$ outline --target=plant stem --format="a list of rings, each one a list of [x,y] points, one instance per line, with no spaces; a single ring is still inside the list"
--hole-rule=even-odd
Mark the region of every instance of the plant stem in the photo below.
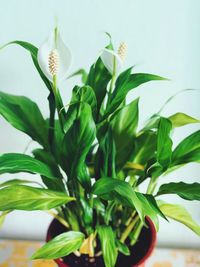
[[[55,99],[56,106],[59,119],[59,120],[61,127],[62,131],[63,129],[64,124],[65,120],[65,117],[63,113],[64,112],[63,107],[63,106],[60,100],[61,100],[59,92],[57,86],[57,78],[55,74],[53,77],[53,91]]]
[[[48,213],[58,220],[58,221],[62,224],[67,228],[69,228],[69,226],[67,222],[61,217],[57,214],[50,210],[46,212]]]
[[[116,59],[117,58],[113,57],[113,72],[111,81],[108,93],[107,108],[110,102],[110,100],[112,93],[115,81],[116,75]]]
[[[157,185],[157,182],[158,178],[151,178],[147,189],[147,194],[153,194],[154,191]]]
[[[134,230],[134,234],[131,241],[131,246],[133,246],[137,241],[140,235],[141,231],[143,227],[143,223],[141,220],[136,227],[135,232]]]
[[[138,221],[139,220],[139,216],[137,215],[133,220],[127,227],[125,230],[122,234],[120,241],[124,243],[127,238],[131,232]]]
[[[125,224],[127,227],[131,222],[131,221],[134,217],[136,213],[136,211],[133,211],[133,212]]]
[[[48,137],[50,149],[53,155],[54,152],[53,149],[54,138],[54,134],[55,118],[55,108],[56,110],[55,103],[55,97],[53,92],[51,91],[48,97],[49,105],[50,115],[49,126]]]

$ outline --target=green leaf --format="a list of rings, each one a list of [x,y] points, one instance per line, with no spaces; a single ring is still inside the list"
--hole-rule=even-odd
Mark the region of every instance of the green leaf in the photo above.
[[[55,177],[48,165],[47,165],[40,161],[29,156],[24,154],[14,153],[8,153],[0,156],[0,174],[9,173],[13,173],[26,172],[34,174],[40,174],[52,179],[55,178]]]
[[[170,137],[170,133],[172,128],[172,124],[171,123],[168,119],[164,118],[160,118],[159,125],[158,124],[157,143],[157,161],[158,161],[160,165],[162,165],[164,169],[167,169],[170,164],[171,160],[172,148],[172,141]]]
[[[153,157],[155,157],[156,148],[157,144],[157,137],[154,131],[147,131],[137,137],[134,142],[134,153],[133,162],[138,163],[142,165],[146,165],[147,162]]]
[[[95,177],[98,178],[107,176],[114,177],[116,176],[115,171],[115,161],[116,151],[115,144],[113,138],[112,129],[109,127],[106,132],[105,134],[99,142],[99,147],[96,154],[95,161]]]
[[[63,177],[57,164],[55,160],[52,155],[47,151],[43,149],[36,149],[32,151],[32,152],[35,158],[41,162],[42,162],[48,166],[56,180],[56,183],[43,175],[41,175],[42,180],[45,185],[46,185],[48,189],[59,191],[64,191],[64,187],[63,180],[62,182]],[[59,183],[59,187],[58,185]]]
[[[5,47],[12,44],[16,44],[22,47],[28,51],[29,52],[30,52],[33,62],[40,76],[47,87],[51,92],[52,88],[52,84],[51,83],[46,77],[43,73],[38,63],[37,58],[38,48],[36,47],[32,44],[28,42],[20,41],[17,40],[15,41],[10,42],[3,46],[4,47]]]
[[[85,188],[89,188],[91,183],[91,179],[87,173],[85,161],[88,153],[91,147],[96,135],[96,128],[93,119],[90,106],[86,103],[82,103],[80,106],[80,114],[66,134],[63,141],[64,153],[66,160],[66,171],[68,175],[69,179],[74,179],[77,177],[79,181]]]
[[[75,76],[79,76],[80,75],[81,76],[81,80],[83,84],[85,84],[87,80],[88,75],[86,71],[84,71],[86,70],[82,68],[78,70],[71,74],[71,75],[67,77],[68,79],[74,77]]]
[[[151,116],[147,121],[145,125],[140,131],[142,133],[153,129],[157,129],[158,128],[158,124],[161,116],[157,114],[155,114]]]
[[[67,118],[64,125],[64,129],[65,133],[67,132],[74,122],[78,115],[78,112],[80,104],[85,102],[85,103],[89,104],[92,110],[93,116],[95,120],[96,116],[97,108],[97,103],[95,94],[93,90],[90,86],[84,86],[82,87],[76,86],[73,88],[72,95],[70,102],[69,107],[67,111],[66,118]]]
[[[20,41],[16,40],[8,43],[1,48],[3,48],[9,45],[14,44],[18,45],[22,47],[28,51],[31,55],[34,65],[38,72],[41,78],[50,92],[48,99],[49,100],[50,114],[50,123],[49,128],[50,126],[49,135],[49,140],[51,144],[52,140],[53,131],[51,127],[53,126],[53,122],[55,113],[55,98],[53,93],[52,92],[52,84],[47,78],[42,71],[38,63],[37,56],[38,52],[38,48],[36,47],[32,44],[28,42]],[[56,94],[58,105],[59,105],[59,109],[63,107],[63,104],[59,94],[59,90],[57,90],[57,96]],[[64,113],[64,111],[61,112]]]
[[[129,104],[118,111],[112,120],[111,123],[113,131],[113,135],[116,146],[116,163],[118,168],[120,168],[129,160],[134,148],[134,142],[136,131],[138,124],[138,103],[139,99],[136,99]]]
[[[88,75],[87,83],[86,84],[92,87],[94,90],[96,96],[97,102],[97,118],[99,115],[100,109],[103,101],[105,97],[106,93],[107,86],[109,82],[111,79],[111,75],[107,69],[105,67],[101,59],[102,58],[98,58],[97,62],[91,66],[90,71]]]
[[[73,88],[71,101],[70,102],[70,106],[69,110],[71,114],[72,113],[70,109],[78,108],[73,104],[78,103],[84,102],[90,105],[95,120],[95,118],[97,110],[97,102],[96,97],[94,91],[91,87],[87,85],[88,86],[81,86],[83,87],[76,86]]]
[[[120,240],[116,240],[116,244],[117,244],[118,251],[127,256],[130,256],[130,251],[127,245],[121,242]]]
[[[157,222],[157,214],[165,218],[164,216],[159,209],[152,195],[145,195],[138,192],[135,192],[131,186],[126,182],[116,179],[111,178],[107,177],[109,178],[102,178],[97,181],[94,185],[92,189],[93,194],[97,195],[108,200],[114,200],[114,199],[121,203],[122,205],[132,207],[130,208],[136,209],[141,220],[145,223],[145,216],[149,216],[153,219],[156,224]]]
[[[63,162],[64,158],[62,153],[62,149],[58,149],[58,148],[62,148],[64,135],[63,128],[62,130],[61,125],[59,121],[60,120],[55,120],[54,123],[54,138],[52,146],[53,148],[53,154],[56,160],[56,163],[61,165],[61,166],[64,170],[63,165],[65,165],[65,162]]]
[[[82,219],[87,228],[88,225],[90,228],[91,231],[91,227],[93,222],[93,209],[92,209],[90,204],[88,200],[81,197],[80,200],[82,208]]]
[[[84,240],[84,234],[80,232],[73,231],[69,231],[69,232],[64,233],[57,236],[47,243],[32,255],[31,259],[33,260],[38,259],[55,259],[60,258],[66,256],[79,249]]]
[[[200,184],[198,183],[189,184],[187,183],[180,182],[178,183],[172,183],[164,184],[160,187],[158,192],[157,195],[170,194],[176,194],[180,196],[182,198],[188,200],[200,200]]]
[[[184,113],[178,113],[174,114],[167,118],[172,122],[172,126],[175,127],[179,127],[189,124],[196,123],[200,123],[200,120],[199,120],[188,115]]]
[[[31,187],[23,185],[14,185],[12,186],[5,187],[2,189],[0,189],[0,210],[2,211],[13,210],[48,210],[67,203],[71,201],[75,199],[68,196],[64,193],[53,191],[46,189]]]
[[[174,166],[191,162],[198,162],[200,159],[200,129],[189,136],[184,139],[184,140],[180,142],[173,152],[172,157],[172,166]]]
[[[170,102],[176,97],[180,94],[183,93],[190,91],[194,91],[197,89],[185,89],[178,92],[174,95],[169,98],[164,104],[158,112],[151,116],[148,120],[146,126],[141,130],[143,131],[155,128],[157,128],[160,116],[161,113],[168,103]],[[177,113],[167,118],[172,122],[172,126],[174,127],[178,127],[183,126],[190,123],[197,123],[200,121],[196,119],[191,117],[186,114],[182,113]]]
[[[101,244],[101,248],[103,253],[104,262],[106,267],[113,267],[115,266],[118,254],[117,252],[117,248],[115,244],[115,235],[113,229],[109,226],[102,225],[97,228],[97,230]]]
[[[189,228],[198,235],[200,236],[200,227],[193,219],[189,213],[183,206],[179,205],[169,204],[165,203],[160,205],[159,206],[164,215],[170,218],[183,224]]]
[[[156,75],[144,73],[140,73],[132,74],[131,73],[132,68],[129,68],[120,74],[116,82],[115,88],[111,96],[111,99],[108,108],[105,113],[104,118],[106,117],[115,111],[118,106],[123,102],[128,92],[133,89],[144,83],[155,80],[167,80],[164,78]]]
[[[16,96],[0,92],[0,113],[12,126],[21,131],[27,134],[34,140],[40,143],[44,147],[48,148],[48,130],[44,119],[36,103],[32,101],[26,97],[22,96]]]
[[[1,188],[9,186],[19,185],[30,184],[36,184],[40,186],[43,186],[39,183],[34,181],[25,180],[15,179],[11,179],[13,180],[9,180],[5,182],[1,183],[0,184],[0,188]]]

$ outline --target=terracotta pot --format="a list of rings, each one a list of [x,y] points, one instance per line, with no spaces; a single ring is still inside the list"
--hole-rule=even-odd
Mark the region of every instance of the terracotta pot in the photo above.
[[[118,258],[116,265],[116,267],[145,267],[145,263],[146,261],[150,256],[156,244],[156,232],[155,227],[153,223],[150,218],[147,217],[146,220],[148,227],[149,228],[143,228],[139,238],[139,241],[132,247],[131,248],[131,255],[127,257],[121,254]],[[87,256],[83,255],[80,257],[76,257],[76,256],[72,254],[62,259],[56,259],[55,261],[58,265],[60,267],[83,267],[83,262],[87,261]],[[55,218],[51,223],[48,229],[46,240],[47,242],[53,238],[54,237],[64,232],[65,230],[64,226],[59,223]],[[99,262],[100,263],[94,264],[87,265],[87,266],[96,267],[102,267],[104,266],[102,258],[101,258]],[[73,262],[77,259],[80,263],[76,263],[74,266]]]

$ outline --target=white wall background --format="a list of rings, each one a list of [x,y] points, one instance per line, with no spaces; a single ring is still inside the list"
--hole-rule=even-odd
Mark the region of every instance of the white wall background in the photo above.
[[[60,28],[65,41],[71,49],[73,54],[73,64],[71,68],[71,72],[83,66],[87,68],[94,62],[100,50],[106,43],[105,31],[111,32],[116,47],[120,41],[126,41],[129,47],[128,56],[125,67],[136,64],[135,71],[140,72],[149,72],[171,78],[172,82],[156,82],[142,86],[130,94],[130,99],[137,96],[141,95],[140,108],[140,117],[141,121],[157,111],[167,98],[178,91],[185,88],[200,88],[200,35],[199,31],[200,17],[200,0],[194,0],[70,0],[36,0],[32,1],[22,0],[12,0],[6,1],[0,0],[0,45],[16,39],[29,41],[39,46],[47,36],[54,25],[54,16],[58,15]],[[30,56],[22,48],[11,46],[0,52],[0,90],[14,94],[27,96],[38,103],[44,115],[48,116],[47,96],[48,92],[34,69]],[[0,231],[0,238],[43,239],[51,217],[41,212],[28,212],[16,211],[8,216],[3,227]],[[200,247],[200,238],[180,224],[173,222],[169,224],[162,219],[158,238],[159,244],[163,246]],[[0,117],[0,153],[11,152],[23,152],[29,140],[27,136],[14,129],[4,120]],[[192,116],[200,118],[199,102],[200,96],[198,90],[180,95],[169,104],[165,110],[164,115],[169,115],[179,111],[187,113]],[[183,180],[187,182],[199,181],[200,167],[196,164],[190,164],[163,179],[163,182]],[[192,213],[194,218],[200,223],[200,205],[196,202],[187,202],[175,197],[167,196],[167,200],[185,205]],[[174,135],[174,143],[176,144],[186,135],[198,129],[200,125],[192,125],[178,129]],[[62,93],[67,104],[75,79],[62,83]],[[14,177],[37,179],[34,175],[21,174]],[[10,175],[2,175],[1,180],[9,179]],[[36,144],[31,144],[32,148]]]

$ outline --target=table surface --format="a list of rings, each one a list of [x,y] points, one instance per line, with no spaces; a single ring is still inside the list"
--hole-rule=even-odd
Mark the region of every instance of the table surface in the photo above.
[[[28,260],[35,250],[39,248],[43,244],[42,242],[28,241],[6,240],[0,240],[0,267],[56,267],[56,264],[52,261],[46,261],[42,260],[30,261]],[[151,256],[148,261],[145,265],[145,267],[200,267],[200,251],[196,250],[166,249],[156,248],[154,252]]]

